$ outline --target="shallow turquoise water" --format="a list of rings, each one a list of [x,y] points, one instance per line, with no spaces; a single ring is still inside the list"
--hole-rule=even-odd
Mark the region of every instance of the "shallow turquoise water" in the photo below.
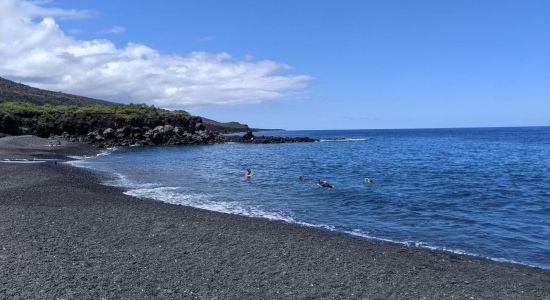
[[[409,245],[441,249],[550,268],[550,127],[517,128],[321,131],[267,132],[271,135],[306,136],[322,139],[319,143],[257,145],[226,144],[222,145],[169,147],[141,147],[120,149],[109,154],[76,163],[113,175],[108,183],[127,187],[128,194],[219,211],[288,221],[366,237],[394,241]],[[318,178],[326,179],[337,187],[331,190],[319,188],[314,182]],[[247,180],[243,175],[246,168],[254,170],[254,176]],[[374,184],[364,184],[364,177],[373,178]],[[306,182],[298,181],[299,176],[305,176]]]

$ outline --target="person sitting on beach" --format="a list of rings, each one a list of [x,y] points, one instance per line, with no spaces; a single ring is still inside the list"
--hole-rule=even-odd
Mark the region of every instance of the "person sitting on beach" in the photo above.
[[[247,169],[245,173],[245,177],[249,178],[252,177],[253,173],[252,173],[251,169]]]
[[[328,182],[324,180],[319,179],[318,182],[318,184],[320,187],[327,188],[331,189],[335,187],[334,186]]]

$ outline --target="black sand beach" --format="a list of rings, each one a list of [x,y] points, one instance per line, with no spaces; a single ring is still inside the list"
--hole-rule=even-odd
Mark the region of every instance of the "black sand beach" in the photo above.
[[[359,239],[295,225],[219,213],[125,196],[120,189],[101,185],[97,174],[63,164],[0,164],[0,299],[52,299],[123,298],[130,299],[153,298],[244,299],[543,299],[550,299],[550,271],[507,263],[500,263],[478,258]],[[0,158],[49,157],[95,153],[95,149],[79,144],[70,144],[55,148],[46,147],[47,141],[32,137],[0,138]]]

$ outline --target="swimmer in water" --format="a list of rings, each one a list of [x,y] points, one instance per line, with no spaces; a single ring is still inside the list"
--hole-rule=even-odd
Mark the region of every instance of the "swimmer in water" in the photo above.
[[[320,187],[327,188],[331,189],[335,187],[334,186],[326,181],[324,180],[319,179],[318,182],[318,184]]]
[[[302,183],[305,179],[304,176],[300,176],[299,179]]]
[[[252,177],[253,173],[252,173],[251,169],[247,169],[245,173],[245,177],[249,178]]]
[[[375,181],[369,178],[365,178],[364,181],[365,183],[369,184],[373,184],[374,182]]]

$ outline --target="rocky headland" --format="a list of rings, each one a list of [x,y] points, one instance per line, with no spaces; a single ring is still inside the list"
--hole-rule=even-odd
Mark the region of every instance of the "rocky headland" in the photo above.
[[[19,108],[0,112],[0,133],[15,135],[34,135],[40,137],[56,139],[65,139],[69,141],[86,143],[102,148],[121,146],[146,145],[184,145],[211,144],[231,142],[244,143],[277,143],[314,142],[314,139],[306,138],[289,138],[264,136],[256,137],[250,131],[242,136],[227,136],[218,131],[209,130],[200,117],[192,116],[184,112],[171,112],[149,107],[136,105],[130,112],[104,112],[68,109],[60,112],[58,108],[47,110],[33,106],[26,105],[24,109]]]
[[[33,135],[41,137],[87,143],[102,148],[106,147],[140,145],[179,145],[210,144],[231,142],[246,143],[270,143],[311,142],[315,140],[306,138],[288,138],[261,136],[255,138],[251,132],[256,130],[238,122],[221,122],[193,115],[181,110],[171,111],[141,104],[124,104],[35,88],[0,77],[0,135]],[[237,132],[249,132],[244,136],[227,136],[223,134]]]

